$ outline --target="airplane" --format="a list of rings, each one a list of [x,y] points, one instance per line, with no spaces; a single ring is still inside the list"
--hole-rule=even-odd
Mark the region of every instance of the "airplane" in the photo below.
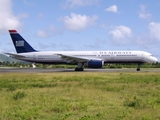
[[[151,53],[143,51],[108,51],[110,50],[106,51],[38,51],[33,48],[16,30],[9,30],[10,35],[17,53],[18,54],[10,53],[5,53],[7,54],[11,57],[16,59],[34,63],[51,64],[77,64],[77,66],[75,69],[75,71],[83,71],[84,69],[84,67],[93,68],[102,68],[104,65],[112,63],[136,63],[138,64],[137,71],[140,71],[140,68],[143,63],[157,63],[158,61],[158,59],[151,54]]]

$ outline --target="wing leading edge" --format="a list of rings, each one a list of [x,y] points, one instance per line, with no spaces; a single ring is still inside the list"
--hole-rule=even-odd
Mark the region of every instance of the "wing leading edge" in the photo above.
[[[90,61],[91,60],[100,60],[102,59],[98,59],[94,58],[96,59],[91,59],[87,57],[83,57],[75,56],[60,54],[56,54],[62,57],[61,58],[65,60],[69,63],[74,63],[75,62],[80,63],[78,62],[83,63]]]

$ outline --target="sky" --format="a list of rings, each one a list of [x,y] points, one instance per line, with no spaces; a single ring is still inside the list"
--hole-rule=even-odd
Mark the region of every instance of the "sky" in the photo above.
[[[15,49],[13,46],[8,30],[13,29],[17,30],[36,50],[47,51],[60,51],[64,50],[66,51],[70,50],[77,51],[92,51],[125,50],[137,50],[146,51],[151,53],[160,60],[160,13],[159,15],[160,7],[160,0],[93,0],[28,0],[0,0],[0,52],[11,52],[16,53]]]

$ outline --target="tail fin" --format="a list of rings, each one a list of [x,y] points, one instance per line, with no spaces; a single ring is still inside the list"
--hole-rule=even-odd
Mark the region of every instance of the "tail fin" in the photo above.
[[[36,50],[31,47],[22,36],[18,33],[17,32],[16,30],[9,30],[10,35],[12,39],[14,45],[17,52],[18,53],[32,52],[36,52]]]

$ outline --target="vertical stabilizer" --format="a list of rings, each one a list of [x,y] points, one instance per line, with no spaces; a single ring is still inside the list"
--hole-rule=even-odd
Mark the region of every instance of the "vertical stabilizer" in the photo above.
[[[36,52],[36,50],[32,48],[24,38],[18,33],[17,32],[16,30],[9,30],[10,35],[12,39],[14,45],[17,52],[18,53],[34,52]]]

